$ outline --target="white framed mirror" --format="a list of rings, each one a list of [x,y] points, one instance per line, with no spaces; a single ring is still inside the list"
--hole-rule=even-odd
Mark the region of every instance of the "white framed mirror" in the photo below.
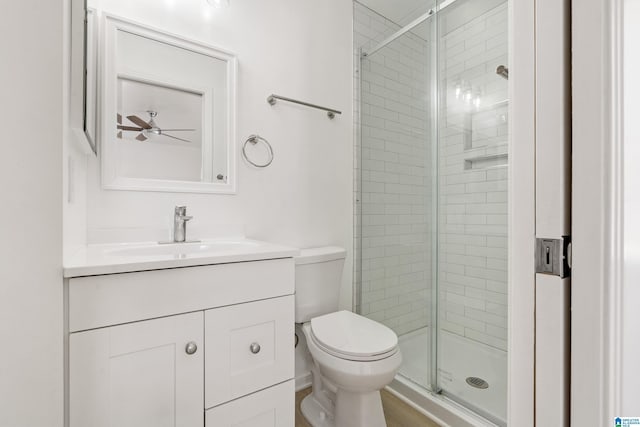
[[[105,189],[177,192],[236,193],[235,106],[237,61],[234,54],[218,48],[189,40],[104,13],[102,24],[103,28],[102,53],[100,157],[102,161],[102,182]]]

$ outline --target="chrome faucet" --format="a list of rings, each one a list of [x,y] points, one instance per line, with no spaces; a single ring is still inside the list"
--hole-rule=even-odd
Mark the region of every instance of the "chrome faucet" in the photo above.
[[[186,206],[176,206],[175,208],[174,217],[173,242],[178,243],[184,243],[186,240],[186,223],[194,217],[186,215]]]

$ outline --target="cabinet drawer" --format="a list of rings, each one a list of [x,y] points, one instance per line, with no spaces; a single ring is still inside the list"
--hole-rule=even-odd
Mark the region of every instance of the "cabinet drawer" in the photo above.
[[[139,272],[75,278],[69,279],[69,330],[73,332],[135,321],[188,312],[293,294],[294,290],[294,263],[292,258],[269,260]]]
[[[205,362],[205,408],[209,408],[293,378],[294,374],[294,295],[283,297],[209,310],[205,312],[205,343],[206,347]]]
[[[295,400],[294,379],[217,407],[207,410],[205,417],[205,427],[293,427],[295,420]]]

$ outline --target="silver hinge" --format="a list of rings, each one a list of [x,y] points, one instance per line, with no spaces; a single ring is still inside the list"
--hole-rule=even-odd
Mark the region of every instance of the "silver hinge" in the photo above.
[[[571,236],[564,236],[560,239],[556,239],[536,238],[536,273],[540,273],[556,275],[561,278],[570,277],[571,273]]]

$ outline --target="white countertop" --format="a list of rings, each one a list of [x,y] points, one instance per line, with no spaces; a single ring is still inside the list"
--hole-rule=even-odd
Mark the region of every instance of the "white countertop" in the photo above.
[[[78,252],[64,265],[63,273],[66,278],[163,269],[229,263],[294,257],[299,254],[299,249],[250,239],[204,239],[198,242],[160,244],[153,242],[114,244],[89,245]]]

